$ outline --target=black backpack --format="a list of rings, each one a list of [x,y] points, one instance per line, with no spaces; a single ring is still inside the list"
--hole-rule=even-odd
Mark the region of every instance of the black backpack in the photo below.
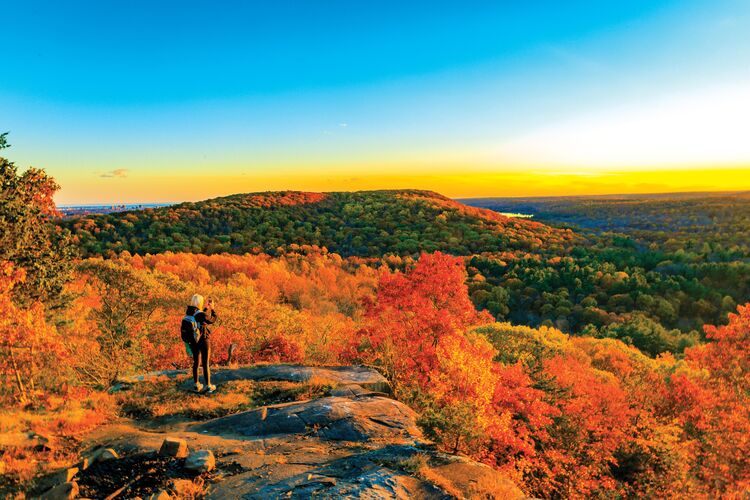
[[[192,315],[187,315],[183,317],[180,329],[182,341],[188,343],[198,343],[201,337],[200,326],[194,316],[201,311],[197,311]]]

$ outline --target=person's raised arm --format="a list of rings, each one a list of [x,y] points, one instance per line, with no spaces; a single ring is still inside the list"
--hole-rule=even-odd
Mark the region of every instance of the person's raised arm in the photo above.
[[[212,299],[209,299],[206,309],[204,309],[205,323],[208,324],[213,324],[217,320],[217,316],[216,312],[214,308],[214,304]]]

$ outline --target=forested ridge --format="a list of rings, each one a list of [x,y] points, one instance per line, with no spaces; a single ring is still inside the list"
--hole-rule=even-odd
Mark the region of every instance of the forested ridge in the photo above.
[[[572,233],[553,229],[539,223],[504,217],[491,211],[471,208],[432,192],[405,190],[391,191],[316,193],[290,192],[243,194],[149,210],[92,216],[62,221],[63,226],[72,230],[84,255],[94,255],[125,251],[142,254],[169,251],[185,251],[197,253],[281,253],[290,245],[315,245],[344,256],[379,257],[386,254],[417,255],[423,251],[440,251],[460,255],[503,249],[532,249],[563,244],[572,239]]]

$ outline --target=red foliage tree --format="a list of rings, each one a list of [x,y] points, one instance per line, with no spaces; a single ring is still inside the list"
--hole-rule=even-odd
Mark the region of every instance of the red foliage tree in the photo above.
[[[686,439],[692,440],[695,446],[695,458],[693,462],[693,472],[704,484],[709,486],[709,494],[730,497],[741,497],[750,493],[750,304],[739,307],[737,314],[729,314],[729,324],[719,327],[707,325],[705,329],[709,342],[686,350],[687,368],[680,370],[672,377],[666,411],[679,420],[684,430]]]
[[[415,266],[405,273],[385,271],[381,274],[375,301],[370,303],[366,314],[367,326],[360,333],[359,351],[364,360],[381,366],[396,384],[398,389],[411,386],[422,388],[429,384],[431,371],[437,366],[437,349],[441,338],[452,335],[461,335],[469,326],[490,321],[489,315],[478,314],[468,296],[465,267],[462,259],[437,252],[433,254],[422,254]]]

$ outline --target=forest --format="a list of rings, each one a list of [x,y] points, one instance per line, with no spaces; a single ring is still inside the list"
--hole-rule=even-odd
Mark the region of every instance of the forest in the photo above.
[[[637,217],[625,228],[620,208],[596,209],[584,204],[568,221],[541,214],[533,220],[511,218],[421,190],[347,193],[257,193],[153,209],[61,219],[52,200],[58,186],[42,169],[21,171],[9,160],[0,159],[1,198],[0,301],[5,312],[0,322],[3,415],[0,431],[56,435],[67,444],[53,450],[41,446],[31,458],[22,451],[2,451],[3,491],[17,491],[43,467],[64,461],[76,446],[76,437],[129,410],[127,402],[106,390],[124,375],[189,365],[175,329],[194,290],[214,298],[223,315],[211,339],[219,363],[231,344],[237,344],[237,362],[245,363],[286,362],[326,365],[362,363],[377,367],[393,385],[397,398],[418,411],[420,427],[443,451],[465,455],[504,472],[529,495],[544,498],[673,498],[742,497],[750,492],[750,318],[748,280],[740,210],[720,209],[731,202],[699,198],[675,202],[683,208],[665,209],[659,231]],[[716,222],[698,233],[691,209]],[[667,201],[644,200],[644,215]]]
[[[349,193],[314,193],[292,192],[246,194],[141,211],[62,219],[59,226],[69,230],[84,256],[173,252],[283,255],[301,245],[316,246],[345,257],[358,257],[377,267],[388,257],[415,258],[421,253],[439,251],[464,258],[469,276],[469,292],[475,306],[492,314],[495,319],[528,326],[552,326],[569,334],[618,338],[653,356],[663,352],[679,353],[704,338],[703,324],[725,324],[728,313],[750,300],[750,265],[747,246],[738,235],[748,215],[742,216],[743,197],[687,198],[635,198],[625,203],[607,198],[595,201],[597,209],[583,199],[563,202],[511,200],[470,200],[477,208],[462,204],[435,193],[422,191],[374,191]],[[532,212],[543,222],[503,216],[499,212]],[[659,222],[660,231],[642,232],[647,216]],[[627,227],[601,222],[614,218],[631,220]],[[576,206],[581,220],[589,213],[589,222],[571,223]],[[702,214],[702,233],[696,229],[697,213]],[[736,198],[738,210],[728,208]],[[706,227],[705,220],[716,221]]]

